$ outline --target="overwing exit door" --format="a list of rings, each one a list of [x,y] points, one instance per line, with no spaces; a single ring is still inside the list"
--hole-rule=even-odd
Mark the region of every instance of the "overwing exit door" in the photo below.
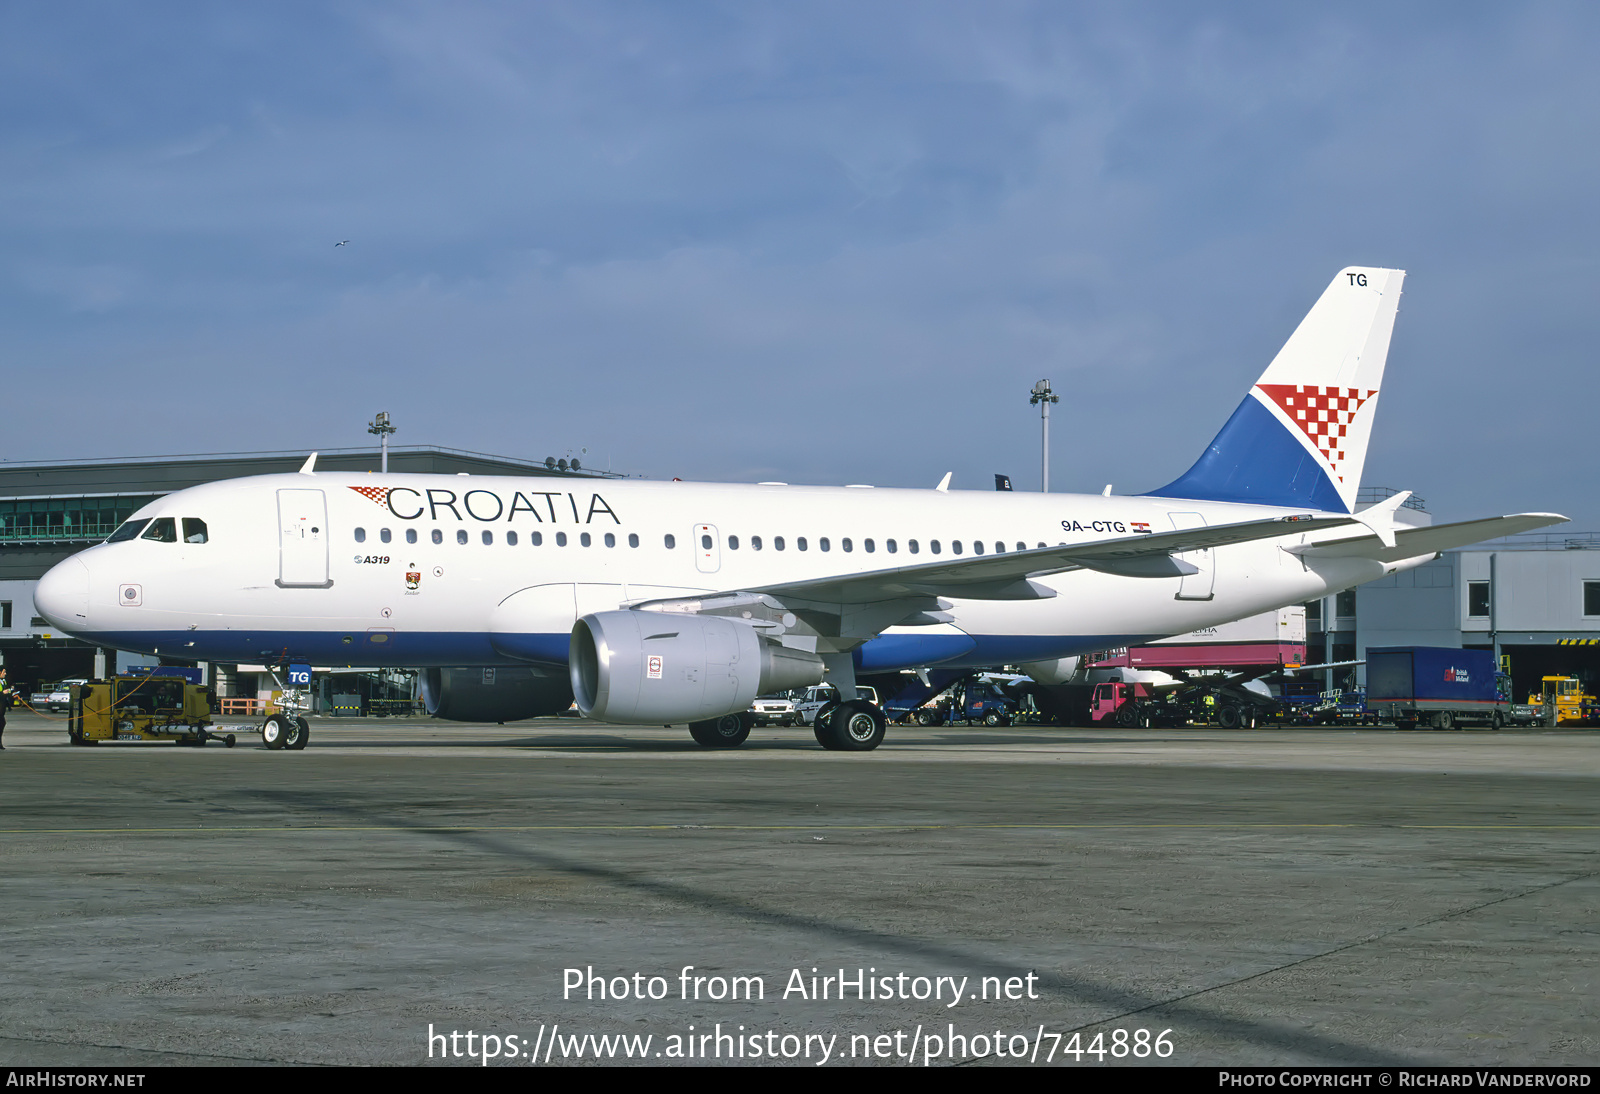
[[[720,569],[720,545],[716,527],[708,524],[696,524],[692,534],[692,547],[695,553],[697,569],[704,573],[713,573]]]
[[[276,583],[281,587],[326,588],[333,584],[329,576],[328,533],[325,495],[321,489],[282,489],[277,492],[280,545],[280,575]]]

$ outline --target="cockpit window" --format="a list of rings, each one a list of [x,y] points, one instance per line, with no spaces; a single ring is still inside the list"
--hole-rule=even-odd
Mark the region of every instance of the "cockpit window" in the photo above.
[[[184,543],[201,544],[208,542],[208,533],[206,523],[198,518],[183,518],[182,523]]]
[[[124,523],[112,533],[107,542],[112,543],[121,542],[133,539],[140,533],[149,522],[149,518],[139,518],[141,519],[130,520]]]
[[[155,518],[142,536],[143,539],[166,543],[177,543],[177,532],[175,518]]]

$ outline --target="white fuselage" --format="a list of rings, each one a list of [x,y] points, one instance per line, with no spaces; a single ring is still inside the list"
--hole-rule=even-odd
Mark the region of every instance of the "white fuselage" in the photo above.
[[[178,542],[139,538],[96,546],[58,565],[39,583],[37,605],[59,629],[99,645],[206,661],[431,666],[561,662],[575,616],[657,598],[746,589],[1005,551],[1263,519],[1297,511],[1263,506],[1139,497],[544,478],[323,473],[263,476],[207,484],[159,498],[134,518],[172,518]],[[858,661],[865,672],[931,665],[976,666],[1050,659],[1177,634],[1321,596],[1425,561],[1428,556],[1393,564],[1353,558],[1306,561],[1283,550],[1304,538],[1294,534],[1182,555],[1200,572],[1183,577],[1133,578],[1080,569],[1035,579],[1059,595],[1030,601],[950,600],[950,623],[891,628],[862,646]],[[503,601],[537,585],[563,588],[542,618],[496,616]],[[183,541],[184,518],[203,523],[205,542]]]

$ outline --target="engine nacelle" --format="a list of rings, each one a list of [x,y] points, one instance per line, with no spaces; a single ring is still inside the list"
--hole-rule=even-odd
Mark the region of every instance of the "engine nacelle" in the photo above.
[[[754,628],[741,622],[714,616],[624,610],[593,613],[578,620],[572,631],[569,662],[572,689],[579,709],[586,717],[626,724],[669,724],[706,720],[747,709],[757,695],[820,683],[824,675],[823,661],[815,653],[789,648],[762,637]]]
[[[433,668],[422,670],[421,691],[427,713],[445,720],[469,722],[503,722],[557,714],[568,709],[572,702],[572,693],[566,676],[561,671],[527,667],[496,667],[492,668]]]

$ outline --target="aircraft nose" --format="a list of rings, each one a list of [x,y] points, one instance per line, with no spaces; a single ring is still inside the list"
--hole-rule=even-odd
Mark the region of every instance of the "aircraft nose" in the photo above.
[[[34,601],[37,611],[57,629],[70,633],[81,630],[87,625],[90,579],[88,567],[79,558],[71,557],[56,565],[42,577],[35,588]]]

